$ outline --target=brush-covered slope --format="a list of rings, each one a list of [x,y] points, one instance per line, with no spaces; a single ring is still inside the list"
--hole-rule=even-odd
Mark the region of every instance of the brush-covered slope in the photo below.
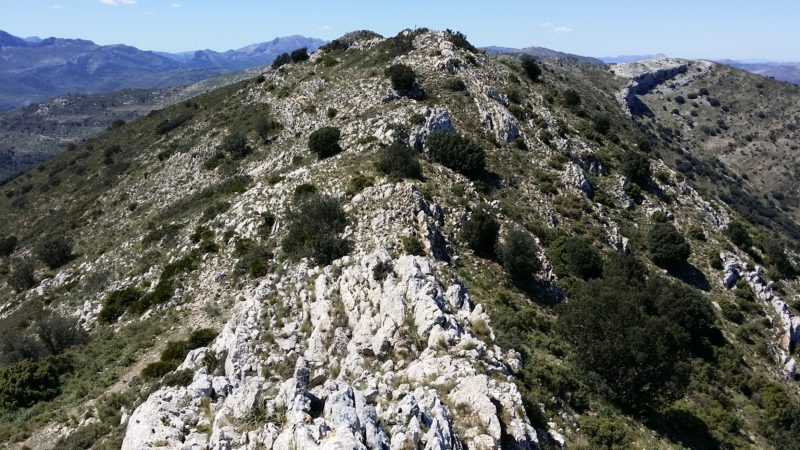
[[[557,65],[479,54],[458,34],[421,30],[386,39],[369,32],[352,33],[299,61],[117,127],[0,187],[3,289],[0,357],[0,437],[11,445],[35,448],[443,448],[789,448],[798,440],[797,397],[792,351],[798,335],[793,307],[796,285],[773,278],[780,254],[790,269],[796,254],[782,248],[767,251],[758,236],[784,232],[746,224],[724,202],[698,194],[691,183],[659,158],[669,143],[648,137],[623,111],[615,96],[629,82],[600,67]]]

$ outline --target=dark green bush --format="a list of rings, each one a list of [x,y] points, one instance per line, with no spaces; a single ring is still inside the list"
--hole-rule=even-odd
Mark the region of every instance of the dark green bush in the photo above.
[[[290,58],[293,63],[297,63],[305,61],[309,59],[307,48],[303,47],[304,48],[297,49],[291,52]]]
[[[339,145],[341,134],[339,129],[335,127],[323,127],[313,132],[309,137],[308,142],[309,150],[317,155],[319,159],[327,158],[335,155],[343,151]]]
[[[170,119],[166,119],[158,124],[155,130],[156,134],[161,135],[166,134],[182,125],[192,119],[191,115],[185,114],[187,115],[179,115]]]
[[[291,62],[291,56],[286,51],[275,58],[272,63],[271,66],[273,70],[280,68],[282,66]]]
[[[753,244],[752,239],[746,227],[741,222],[735,221],[730,223],[725,232],[725,233],[734,245],[746,251],[749,251]]]
[[[630,437],[623,423],[608,417],[584,415],[580,420],[581,431],[585,434],[592,445],[596,448],[601,449],[620,450],[630,448]]]
[[[459,78],[450,78],[446,83],[446,88],[451,91],[458,92],[465,91],[467,88],[464,82]]]
[[[653,262],[660,267],[669,268],[685,263],[691,253],[691,249],[682,234],[669,223],[655,223],[648,236],[648,249],[651,255]]]
[[[103,422],[96,422],[88,425],[82,426],[66,437],[59,440],[54,447],[60,450],[87,450],[95,447],[101,440],[105,436],[111,432],[111,426]]]
[[[769,239],[764,244],[764,252],[770,264],[773,271],[782,278],[794,276],[796,272],[791,262],[786,255],[782,244],[777,239]]]
[[[330,197],[319,194],[310,194],[297,199],[288,216],[287,234],[283,241],[283,250],[292,259],[310,258],[320,265],[326,265],[348,253],[351,244],[340,236],[348,224],[347,216],[342,208],[336,200]]]
[[[541,69],[536,62],[534,58],[528,55],[524,55],[521,59],[521,64],[524,71],[528,78],[532,81],[537,82],[541,74]]]
[[[472,213],[468,220],[463,225],[461,237],[467,243],[468,247],[474,251],[476,255],[486,258],[491,258],[494,256],[500,227],[498,223],[492,215],[482,208]]]
[[[48,317],[35,323],[34,330],[40,341],[48,353],[52,355],[59,355],[71,347],[84,344],[88,341],[88,334],[85,332],[76,319],[63,316],[55,312]]]
[[[405,178],[422,179],[422,169],[417,157],[416,152],[410,147],[401,141],[396,141],[387,147],[384,147],[378,150],[376,162],[376,169],[380,172],[387,175],[394,180],[399,180]]]
[[[37,257],[51,269],[57,269],[76,257],[72,252],[72,242],[63,237],[57,237],[49,239],[36,246],[35,251]]]
[[[176,363],[173,361],[156,361],[156,362],[149,364],[143,368],[141,374],[144,379],[157,379],[162,377],[173,370],[177,368],[180,363]]]
[[[36,403],[54,398],[60,393],[60,376],[72,369],[68,359],[61,357],[50,357],[42,360],[24,360],[0,370],[0,409],[12,409],[28,407]]]
[[[619,270],[610,271],[613,275],[574,286],[569,302],[565,304],[557,323],[557,330],[562,337],[572,344],[577,354],[574,360],[600,392],[626,409],[637,412],[648,405],[659,404],[662,400],[677,398],[683,393],[689,374],[685,351],[686,339],[682,331],[666,319],[653,317],[646,314],[643,307],[647,303],[642,295],[643,290],[638,282],[629,284],[631,277],[624,274],[631,265],[619,259],[615,264]]]
[[[267,116],[262,116],[257,119],[254,127],[256,132],[263,141],[266,142],[276,134],[280,132],[283,128],[283,125],[279,122]]]
[[[128,309],[137,302],[142,296],[141,291],[135,288],[128,288],[112,292],[106,297],[102,308],[98,316],[98,320],[102,323],[111,323],[120,317]]]
[[[426,142],[430,156],[435,161],[442,164],[451,169],[471,177],[477,176],[483,172],[485,167],[485,157],[483,148],[469,138],[453,133],[442,131],[436,131],[429,135]]]
[[[687,231],[687,235],[691,238],[698,241],[705,241],[706,237],[703,228],[698,225],[691,225]]]
[[[561,236],[554,240],[549,247],[547,254],[556,274],[560,277],[573,276],[584,279],[598,278],[602,275],[603,263],[599,253],[594,248],[591,244],[582,239],[573,237]]]
[[[16,236],[11,235],[0,239],[0,257],[8,256],[14,253],[16,249],[18,244],[18,240]]]
[[[572,89],[567,89],[562,93],[562,97],[565,105],[569,107],[574,108],[580,106],[581,102],[582,102],[581,97],[578,92]]]
[[[473,53],[477,53],[480,51],[470,43],[467,39],[466,35],[459,31],[455,31],[448,29],[446,31],[448,40],[454,44],[456,48],[463,49]]]
[[[230,133],[223,139],[222,146],[222,150],[226,152],[235,158],[243,158],[253,151],[248,145],[246,135],[240,131],[235,131]]]
[[[393,88],[398,91],[403,92],[413,91],[416,85],[416,80],[417,76],[413,69],[409,66],[404,64],[395,64],[385,70],[385,74],[391,81]]]
[[[592,124],[592,128],[597,132],[603,135],[607,135],[610,130],[611,126],[611,122],[607,117],[603,116],[598,116],[593,119]]]
[[[34,265],[31,261],[26,259],[27,260],[18,260],[12,263],[12,267],[7,279],[9,285],[17,292],[21,292],[29,289],[36,284]]]
[[[315,194],[319,191],[316,186],[310,183],[303,183],[296,186],[293,192],[293,198],[297,199],[309,195]]]
[[[684,97],[679,95],[674,98],[675,102],[682,105],[683,103],[684,105],[686,101]]]
[[[620,156],[620,163],[623,174],[632,181],[638,184],[645,184],[651,175],[650,159],[643,154],[629,149]]]
[[[425,249],[420,239],[416,236],[404,236],[402,239],[403,252],[415,256],[425,256]]]
[[[269,264],[274,255],[266,248],[260,245],[250,244],[244,251],[236,265],[235,270],[237,274],[247,274],[254,278],[264,277],[269,271]]]
[[[709,336],[715,325],[715,316],[713,308],[709,301],[705,299],[695,290],[685,285],[668,280],[662,277],[652,277],[648,282],[646,291],[651,300],[657,315],[668,320],[686,332],[689,337],[696,341],[705,336]]]
[[[497,253],[504,269],[514,283],[522,287],[527,286],[533,278],[535,272],[539,271],[540,265],[538,257],[538,246],[534,238],[524,231],[513,228],[506,233],[502,242],[498,246]]]
[[[194,330],[190,335],[188,339],[189,347],[192,349],[200,348],[201,347],[205,347],[212,343],[219,333],[215,330],[210,328],[204,328],[202,329]]]

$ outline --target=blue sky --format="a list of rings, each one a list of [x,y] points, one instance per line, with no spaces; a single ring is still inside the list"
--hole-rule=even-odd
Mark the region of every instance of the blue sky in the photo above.
[[[310,1],[222,0],[0,0],[0,29],[19,36],[81,37],[101,44],[124,43],[148,50],[181,51],[204,49],[225,50],[292,34],[332,39],[354,29],[369,29],[388,36],[408,27],[452,28],[463,31],[474,44],[519,47],[535,45],[589,56],[659,53],[688,58],[759,58],[777,60],[800,61],[800,0],[670,0],[666,1],[592,0],[496,0],[489,2],[426,0],[363,1],[347,0]]]

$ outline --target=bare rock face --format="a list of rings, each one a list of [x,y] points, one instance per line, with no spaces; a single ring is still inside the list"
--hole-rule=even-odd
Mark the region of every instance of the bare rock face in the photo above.
[[[729,289],[733,287],[738,279],[744,279],[749,285],[757,299],[769,306],[770,312],[774,315],[779,326],[775,327],[777,339],[775,345],[770,348],[777,362],[781,364],[787,377],[795,378],[797,362],[791,355],[791,350],[800,340],[800,317],[795,316],[788,304],[778,295],[774,291],[774,282],[768,282],[764,276],[765,271],[763,267],[756,265],[752,270],[748,270],[747,264],[741,262],[736,255],[723,252],[720,255],[724,265],[723,286]]]
[[[156,448],[224,448],[235,449],[348,448],[361,449],[416,448],[445,449],[498,448],[501,442],[522,449],[538,448],[537,435],[523,411],[520,393],[510,378],[511,368],[520,365],[514,352],[505,355],[494,343],[488,315],[472,301],[465,287],[456,279],[444,284],[434,258],[405,255],[394,257],[381,248],[371,252],[346,257],[323,269],[297,264],[279,278],[261,284],[239,308],[212,345],[189,353],[181,368],[195,371],[194,381],[187,387],[161,387],[131,414],[123,446],[125,450]],[[216,373],[209,373],[207,359],[221,361]],[[283,326],[276,326],[279,312],[284,311]]]

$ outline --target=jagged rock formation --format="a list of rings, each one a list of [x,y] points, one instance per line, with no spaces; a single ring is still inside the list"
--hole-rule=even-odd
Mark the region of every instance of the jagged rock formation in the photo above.
[[[713,64],[705,61],[699,61],[694,64],[699,64],[696,70],[689,72],[690,61],[670,58],[662,58],[622,64],[614,64],[610,66],[612,71],[616,75],[630,80],[626,88],[617,93],[617,99],[625,112],[632,117],[639,117],[644,116],[653,117],[653,112],[637,97],[646,94],[669,81],[671,85],[669,89],[674,89],[678,86],[687,84],[692,80],[702,77],[709,71],[713,69]]]
[[[784,299],[774,292],[775,282],[765,280],[765,269],[757,264],[752,270],[748,270],[748,265],[740,260],[736,255],[723,252],[719,254],[724,266],[724,275],[722,281],[723,286],[727,289],[735,287],[736,281],[743,278],[750,287],[757,299],[765,303],[771,310],[778,322],[778,327],[776,331],[777,341],[771,349],[775,359],[783,368],[788,379],[796,376],[797,363],[792,354],[800,338],[800,317],[796,316]]]
[[[215,448],[410,448],[495,448],[501,445],[511,448],[537,448],[537,434],[519,408],[521,401],[517,387],[509,381],[512,367],[519,365],[518,356],[493,346],[488,317],[479,304],[475,305],[457,279],[447,286],[440,284],[435,261],[406,255],[395,260],[381,250],[373,253],[342,259],[324,270],[300,266],[279,279],[261,284],[241,306],[211,347],[192,351],[180,368],[195,370],[194,381],[188,387],[165,387],[152,394],[129,418],[123,450],[168,447],[192,449]],[[276,311],[285,307],[294,311],[281,328],[276,326]],[[266,417],[266,424],[250,429],[247,423],[254,417]],[[209,361],[219,361],[218,368],[209,368]]]

